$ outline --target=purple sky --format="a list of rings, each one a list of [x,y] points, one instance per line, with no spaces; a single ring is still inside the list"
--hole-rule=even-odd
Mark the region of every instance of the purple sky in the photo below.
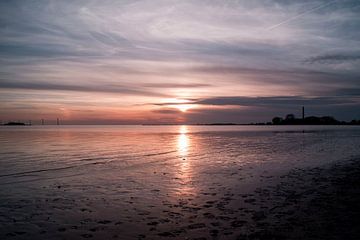
[[[330,115],[342,120],[360,119],[360,2],[356,0],[318,1],[242,1],[238,0],[220,1],[175,1],[169,0],[105,1],[1,1],[0,9],[0,121],[18,120],[61,119],[65,123],[107,124],[126,123],[194,123],[233,122],[240,123],[270,121],[275,115],[282,116],[290,112],[300,117],[301,106],[305,106],[307,115]]]

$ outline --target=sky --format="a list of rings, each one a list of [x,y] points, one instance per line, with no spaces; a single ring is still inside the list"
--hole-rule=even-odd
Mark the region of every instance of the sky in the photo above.
[[[306,115],[329,115],[341,120],[360,119],[360,0],[311,1],[265,0],[260,1],[234,0],[150,0],[48,1],[0,1],[0,121],[31,120],[35,122],[44,119],[49,123],[59,117],[64,124],[84,124],[205,123],[225,122],[242,123],[271,121],[274,116],[282,116],[292,113],[300,117],[301,107],[305,106]]]

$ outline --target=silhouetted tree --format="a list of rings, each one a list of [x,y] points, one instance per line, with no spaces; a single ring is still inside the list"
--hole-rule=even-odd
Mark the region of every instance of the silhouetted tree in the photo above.
[[[330,116],[317,117],[315,116],[310,116],[303,119],[299,119],[295,118],[294,114],[287,114],[284,120],[280,117],[274,117],[272,120],[272,124],[275,125],[298,125],[302,124],[307,125],[350,125],[360,125],[360,120],[355,119],[349,122],[341,121],[336,120],[334,117]]]
[[[294,114],[287,114],[285,119],[288,121],[294,120],[295,118]]]
[[[275,117],[272,119],[272,123],[275,125],[278,125],[282,123],[283,119],[279,117]]]

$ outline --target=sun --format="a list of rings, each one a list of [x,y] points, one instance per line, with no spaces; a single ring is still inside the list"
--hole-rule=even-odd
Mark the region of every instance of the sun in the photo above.
[[[185,112],[191,108],[192,108],[192,106],[188,104],[179,104],[181,105],[176,105],[176,108],[180,110],[181,112]]]

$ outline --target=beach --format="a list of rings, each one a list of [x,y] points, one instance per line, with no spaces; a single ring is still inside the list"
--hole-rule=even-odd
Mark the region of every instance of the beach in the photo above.
[[[173,127],[160,133],[159,129],[131,130],[118,129],[100,133],[98,128],[77,130],[68,129],[28,130],[1,130],[1,140],[3,145],[1,157],[2,171],[0,177],[0,207],[1,239],[241,239],[359,239],[360,188],[358,184],[360,176],[359,128],[307,129],[273,129],[259,128],[247,130],[242,128],[209,128]],[[140,138],[144,139],[144,144],[137,146],[132,144]],[[12,143],[16,140],[20,147],[15,149]]]

